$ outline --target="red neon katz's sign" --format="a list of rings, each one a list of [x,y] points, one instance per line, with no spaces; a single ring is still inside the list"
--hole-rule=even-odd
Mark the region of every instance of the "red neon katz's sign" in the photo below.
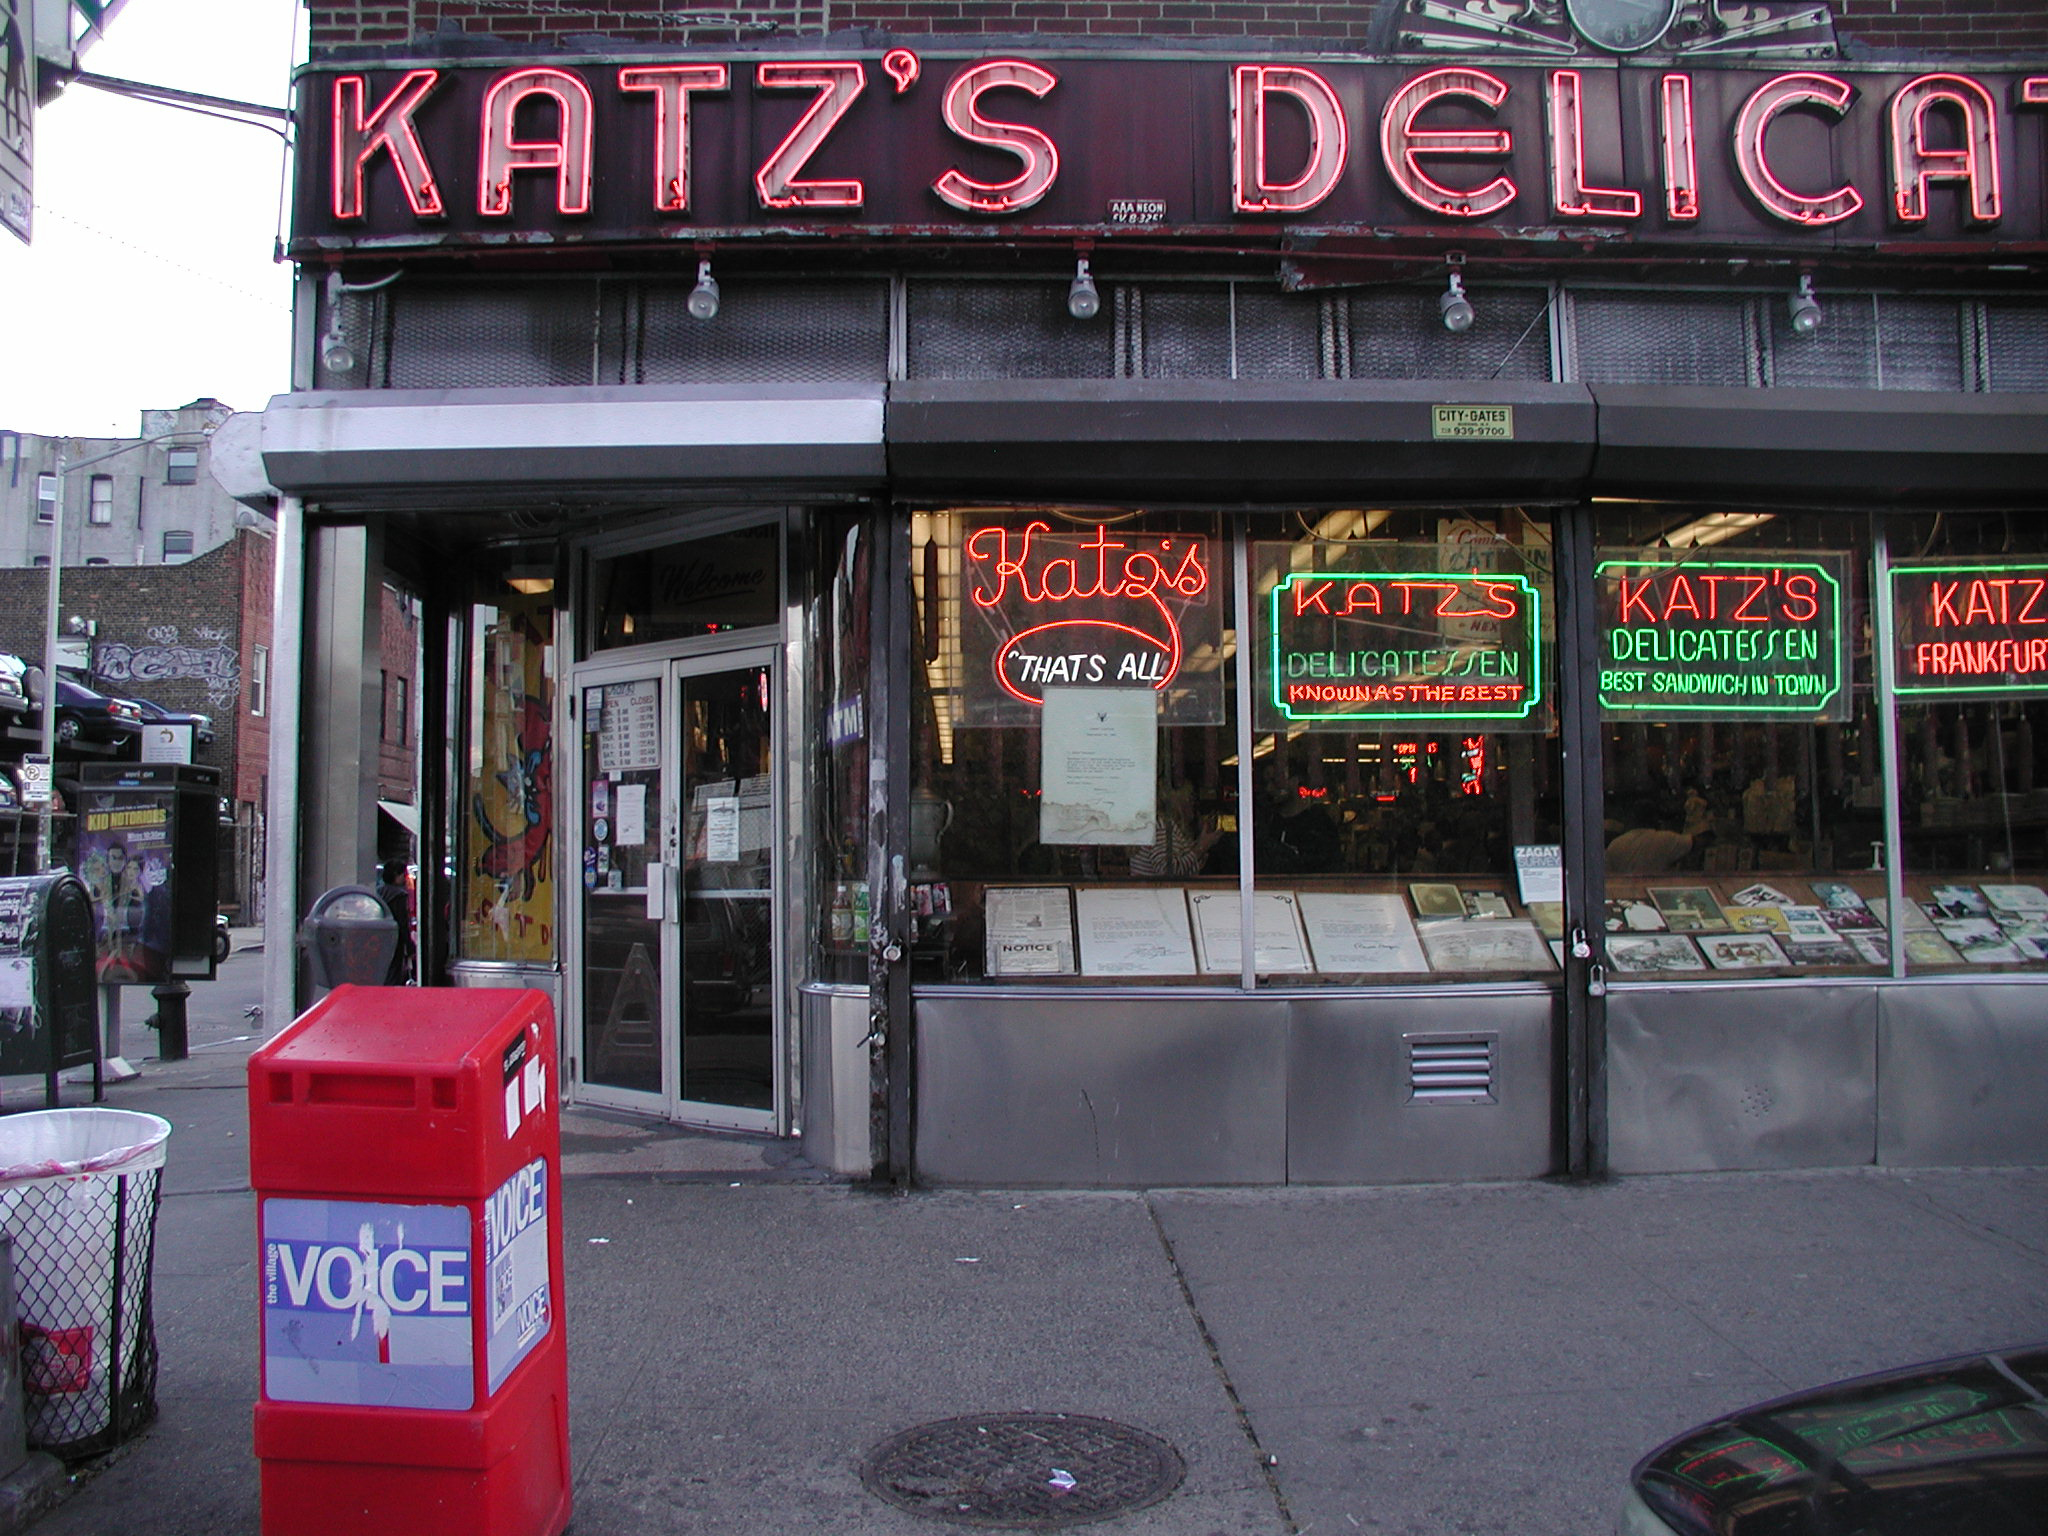
[[[1017,706],[1040,707],[1048,686],[1145,687],[1166,695],[1181,678],[1192,624],[1201,643],[1215,644],[1220,632],[1210,539],[1182,534],[1122,533],[1102,523],[1085,532],[1059,533],[1041,518],[1020,524],[973,528],[962,541],[963,589],[971,639],[978,642],[969,673],[977,672]]]
[[[2007,696],[2048,693],[2048,563],[1962,564],[1905,564],[1892,568],[1896,691],[1903,696]]]

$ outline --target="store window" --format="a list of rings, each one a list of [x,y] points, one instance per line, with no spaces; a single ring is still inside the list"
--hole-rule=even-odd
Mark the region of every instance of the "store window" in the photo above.
[[[1903,860],[1902,944],[1910,973],[2039,967],[2048,961],[2048,776],[2036,770],[2036,742],[2048,739],[2048,547],[2035,514],[1943,514],[1938,520],[1893,519],[1890,578],[1894,632],[1893,679],[1899,702]]]
[[[764,523],[646,550],[591,561],[591,651],[655,643],[779,623],[781,603],[781,544],[778,524]]]
[[[113,482],[111,475],[95,475],[91,477],[89,484],[89,522],[94,525],[110,525],[112,520]]]
[[[461,695],[463,710],[453,824],[458,832],[456,955],[463,960],[546,964],[556,959],[553,718],[556,678],[553,576],[516,566],[479,576],[464,622]]]
[[[1516,508],[1231,514],[1080,509],[936,510],[915,516],[911,578],[919,633],[911,851],[922,978],[1207,985],[1310,986],[1448,976],[1554,976],[1560,925],[1549,526],[1542,516]],[[1239,631],[1238,592],[1245,590],[1251,643]]]
[[[1356,510],[1252,519],[1254,968],[1261,983],[1321,985],[1447,977],[1483,979],[1555,976],[1563,939],[1550,521],[1538,510],[1497,508]],[[1204,903],[1209,948],[1230,956],[1241,923],[1233,890]]]
[[[1596,661],[1605,768],[1606,950],[1618,979],[1888,974],[1891,948],[1887,929],[1883,766],[1868,594],[1872,527],[1867,514],[1637,503],[1603,507],[1597,531],[1602,547],[1595,578],[1601,649]]]
[[[871,723],[866,694],[870,656],[869,638],[876,531],[873,523],[860,514],[819,515],[814,520],[811,566],[818,582],[807,631],[809,718],[822,724],[821,738],[809,760],[813,776],[807,799],[813,810],[818,863],[814,878],[821,894],[811,907],[823,914],[813,934],[817,980],[865,984],[872,901],[867,863],[869,843],[868,742]],[[927,941],[943,932],[952,914],[931,909],[935,883],[925,878],[918,886],[920,937]]]

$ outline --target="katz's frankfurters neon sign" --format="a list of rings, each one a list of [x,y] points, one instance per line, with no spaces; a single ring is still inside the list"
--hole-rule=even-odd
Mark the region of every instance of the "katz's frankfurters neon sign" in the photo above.
[[[969,611],[970,673],[994,685],[998,713],[1041,707],[1048,686],[1145,688],[1163,696],[1162,716],[1191,723],[1188,713],[1166,702],[1184,691],[1183,670],[1194,628],[1194,643],[1215,646],[1220,637],[1220,602],[1215,586],[1213,541],[1199,535],[1125,532],[1104,524],[1063,533],[1041,518],[1018,523],[980,526],[969,531],[961,543],[964,605]],[[1212,711],[1204,704],[1192,719],[1209,719]]]
[[[2004,697],[2048,693],[2048,562],[1896,564],[1891,571],[1896,692],[1901,696]]]
[[[1494,729],[1527,729],[1539,724],[1544,692],[1541,646],[1541,590],[1524,575],[1490,571],[1371,572],[1291,572],[1275,584],[1268,599],[1269,698],[1278,720],[1332,729],[1427,722],[1485,724]]]

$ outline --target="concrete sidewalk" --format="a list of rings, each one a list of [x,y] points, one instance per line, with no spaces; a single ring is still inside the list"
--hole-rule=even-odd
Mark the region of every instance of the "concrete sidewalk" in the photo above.
[[[894,1197],[826,1183],[777,1143],[716,1139],[579,1113],[564,1128],[571,1412],[578,1536],[924,1533],[945,1529],[865,1492],[858,1473],[869,1449],[898,1430],[957,1415],[1030,1410],[1096,1415],[1161,1435],[1186,1459],[1186,1481],[1164,1502],[1095,1528],[1163,1536],[1364,1531],[1403,1536],[1606,1532],[1634,1457],[1692,1422],[1769,1394],[1924,1357],[2048,1337],[2048,1170],[1854,1172],[1635,1179],[1596,1188],[1525,1184],[1326,1191],[933,1192]],[[241,1105],[245,1023],[204,1020],[205,989],[194,996],[194,1057],[110,1089],[109,1103],[164,1114],[174,1125],[159,1232],[155,1318],[162,1355],[158,1425],[94,1470],[39,1531],[240,1534],[258,1529],[249,1415],[256,1387],[256,1260]]]

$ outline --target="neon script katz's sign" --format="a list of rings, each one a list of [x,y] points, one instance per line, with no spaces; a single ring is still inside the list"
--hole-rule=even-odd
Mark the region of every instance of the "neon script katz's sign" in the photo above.
[[[1221,634],[1211,540],[1190,535],[1123,533],[1101,524],[1086,532],[1059,533],[1041,519],[973,528],[962,541],[964,599],[968,617],[970,718],[992,712],[1002,720],[1041,706],[1048,686],[1146,688],[1162,695],[1161,715],[1186,724],[1208,719],[1207,703],[1184,700],[1183,669],[1190,644],[1216,646]]]
[[[2048,692],[2048,563],[1944,564],[1905,563],[1892,569],[1896,689],[1900,695],[2003,696]]]
[[[896,47],[875,57],[561,61],[498,69],[419,66],[313,73],[303,79],[295,255],[363,247],[655,241],[730,231],[944,233],[972,225],[1054,230],[1140,224],[1236,234],[1280,227],[1448,232],[1493,223],[1506,235],[1596,224],[1643,241],[1727,240],[1810,247],[1812,240],[1994,240],[2007,249],[2045,238],[2041,185],[2048,73],[1849,67],[1833,70],[1480,67],[1462,62],[1429,69],[1363,59],[1280,62],[1178,59],[943,57]]]
[[[1604,560],[1595,568],[1602,637],[1599,697],[1605,712],[1642,719],[1773,719],[1838,720],[1847,718],[1848,692],[1844,685],[1844,570],[1840,555],[1811,555],[1795,558],[1752,560],[1676,557],[1664,561],[1631,555]]]

